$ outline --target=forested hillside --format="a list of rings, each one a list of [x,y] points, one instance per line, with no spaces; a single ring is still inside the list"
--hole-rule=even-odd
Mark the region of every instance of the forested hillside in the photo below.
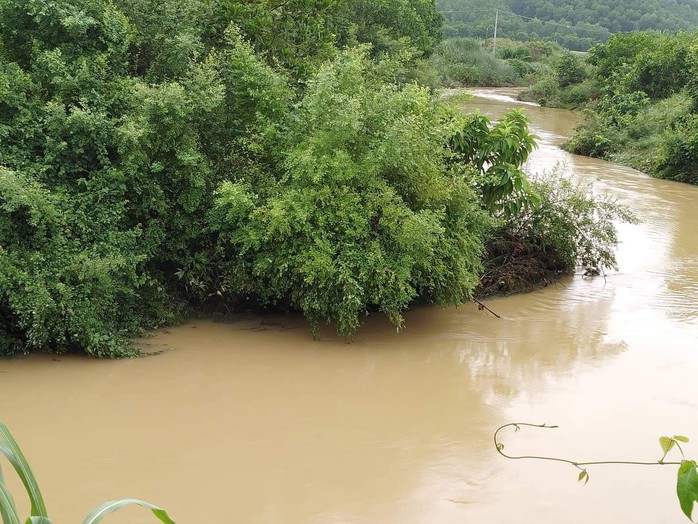
[[[521,40],[551,39],[572,50],[586,50],[595,44],[607,41],[611,33],[639,30],[660,30],[664,31],[691,30],[698,27],[698,2],[694,0],[619,0],[612,2],[599,0],[498,0],[487,4],[474,0],[439,0],[437,6],[446,19],[444,31],[446,37],[461,36],[484,38],[492,38],[495,18],[495,11],[499,10],[499,36]]]

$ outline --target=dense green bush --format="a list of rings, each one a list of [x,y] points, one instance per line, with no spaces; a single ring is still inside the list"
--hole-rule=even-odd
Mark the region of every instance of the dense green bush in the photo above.
[[[534,69],[526,79],[531,85],[519,95],[520,100],[532,101],[545,106],[572,109],[576,109],[598,99],[601,95],[600,88],[597,81],[593,76],[594,69],[580,57],[567,51],[561,52],[557,50],[548,55],[543,62],[536,63]]]
[[[534,66],[530,62],[526,61],[516,58],[512,58],[507,60],[508,64],[514,69],[519,77],[524,78],[529,75],[532,75],[536,70]]]
[[[340,45],[371,44],[371,52],[375,55],[390,54],[406,48],[417,50],[419,56],[429,55],[442,37],[442,30],[443,17],[436,9],[434,0],[345,0],[338,3],[338,12],[334,24]]]
[[[694,183],[694,158],[691,153],[691,142],[694,130],[692,110],[693,100],[687,93],[680,93],[653,103],[640,92],[606,98],[596,112],[585,110],[584,117],[569,140],[565,143],[565,148],[574,153],[601,158],[607,158],[668,179]]]
[[[655,164],[657,173],[661,178],[694,184],[698,184],[698,115],[692,114],[665,134],[658,152],[658,157]]]
[[[326,33],[307,32],[299,18],[312,10],[317,27],[336,27],[360,2],[343,5],[340,13],[332,2],[312,6],[300,0],[278,6],[288,18],[267,17],[268,10],[238,2],[219,3],[80,0],[44,3],[0,1],[2,49],[0,68],[0,225],[0,335],[3,352],[82,349],[95,356],[132,355],[126,336],[144,327],[171,322],[189,309],[243,301],[303,309],[316,326],[319,320],[334,321],[347,337],[358,326],[358,314],[369,308],[382,309],[399,325],[401,313],[416,296],[444,304],[463,302],[475,287],[483,232],[489,222],[463,178],[448,171],[445,160],[450,120],[423,89],[399,87],[385,80],[406,82],[411,73],[402,64],[419,56],[414,51],[373,64],[363,51],[350,52],[320,68],[318,63],[337,52]],[[378,26],[391,27],[397,42],[405,30],[406,46],[426,54],[438,36],[438,20],[432,1],[393,2],[356,17],[366,35]],[[244,186],[256,204],[242,222],[223,220],[226,198]],[[390,9],[425,21],[419,33],[389,16]],[[292,105],[303,92],[296,80],[311,78],[299,106]],[[291,224],[279,224],[277,214],[286,209]],[[282,235],[275,227],[294,229],[295,235]],[[268,64],[280,64],[291,75]]]
[[[519,99],[526,101],[534,102],[544,106],[557,106],[560,93],[560,88],[558,83],[552,74],[543,73],[542,75],[536,75],[533,83],[519,94]]]
[[[137,247],[142,232],[137,227],[130,231],[109,230],[101,233],[88,228],[88,217],[81,217],[80,204],[74,199],[56,195],[37,182],[7,169],[0,168],[0,310],[4,311],[0,335],[0,353],[10,354],[18,350],[50,347],[56,351],[82,348],[94,355],[103,356],[122,352],[122,334],[138,327],[141,310],[139,295],[152,283],[138,268],[145,258]],[[91,237],[87,243],[85,236]]]
[[[504,40],[500,39],[498,43],[497,53],[497,57],[506,60],[520,60],[524,62],[529,62],[533,61],[533,54],[530,46],[524,43],[508,40]]]
[[[265,304],[282,304],[303,311],[316,331],[320,321],[337,322],[339,334],[350,336],[359,325],[361,315],[372,309],[383,311],[398,327],[402,324],[401,314],[417,296],[443,305],[463,302],[470,296],[476,284],[487,217],[479,207],[475,195],[461,176],[446,169],[445,156],[452,121],[439,111],[427,91],[412,86],[401,88],[371,81],[373,67],[361,49],[342,54],[337,61],[325,65],[308,88],[288,132],[292,147],[286,152],[284,178],[263,194],[247,181],[225,182],[218,191],[212,226],[220,233],[220,250],[233,255],[225,263],[224,286],[233,293],[255,295]]]
[[[0,304],[3,338],[8,341],[3,350],[50,348],[55,352],[79,348],[98,356],[132,354],[123,336],[139,328],[173,321],[192,302],[191,293],[177,280],[177,269],[197,266],[210,274],[212,267],[203,268],[212,240],[203,233],[216,186],[234,170],[262,164],[268,152],[259,153],[260,137],[270,135],[289,107],[290,95],[283,78],[265,65],[233,28],[220,38],[218,48],[187,67],[177,80],[152,80],[179,74],[168,64],[173,55],[164,51],[161,56],[170,58],[143,65],[142,50],[134,37],[139,30],[110,3],[93,0],[75,4],[51,2],[44,9],[30,0],[24,3],[2,3],[1,25],[5,55],[0,68],[0,130],[0,165],[4,165],[0,195],[0,242],[2,246]],[[6,25],[11,22],[26,28],[22,33]]]
[[[649,104],[637,113],[635,117],[625,122],[626,130],[629,139],[634,140],[638,140],[647,137],[659,136],[663,134],[665,130],[672,128],[677,124],[686,116],[690,114],[692,106],[692,98],[685,93],[679,93],[668,98],[661,100],[654,104]]]
[[[573,135],[563,144],[563,148],[572,153],[599,158],[604,158],[618,147],[609,133],[609,130],[598,115],[592,111],[586,110],[583,114],[583,118],[575,128]]]
[[[564,107],[575,109],[582,107],[588,104],[593,104],[602,96],[598,82],[593,78],[588,78],[580,83],[571,85],[561,91],[560,98],[560,105]]]
[[[659,177],[691,183],[698,182],[695,170],[694,134],[697,130],[693,116],[698,105],[695,87],[695,79],[698,66],[696,36],[683,33],[672,35],[655,32],[643,32],[614,35],[607,44],[592,48],[588,61],[596,67],[595,83],[598,87],[593,111],[588,113],[567,144],[568,149],[577,153],[606,158],[627,164]]]
[[[60,352],[81,349],[94,356],[134,355],[128,337],[140,330],[177,321],[189,314],[253,307],[300,310],[309,318],[315,334],[321,321],[333,323],[342,335],[350,337],[367,311],[381,311],[400,327],[404,310],[416,301],[457,305],[471,297],[479,278],[484,245],[494,226],[535,205],[536,200],[520,167],[535,143],[521,114],[510,114],[494,126],[480,116],[466,119],[413,81],[435,81],[426,60],[438,37],[438,17],[432,0],[399,0],[377,3],[294,0],[283,3],[177,0],[0,0],[0,353],[37,350]],[[503,62],[463,41],[454,50],[473,53],[482,64]],[[336,47],[335,29],[347,43],[368,40],[367,45],[346,49]],[[496,74],[517,75],[508,65]]]
[[[554,66],[557,81],[561,88],[563,88],[573,84],[577,84],[583,81],[587,75],[582,61],[576,56],[570,52],[565,52],[555,61]]]
[[[74,4],[50,2],[43,8],[31,1],[0,4],[4,55],[0,67],[0,165],[4,165],[0,190],[0,296],[2,352],[40,348],[62,351],[79,348],[98,356],[132,354],[123,336],[143,327],[174,321],[191,301],[191,292],[176,279],[177,270],[202,264],[212,240],[205,235],[205,211],[212,205],[214,188],[233,170],[263,163],[266,153],[258,153],[260,137],[272,134],[289,106],[291,93],[285,86],[286,80],[266,66],[233,29],[220,37],[218,48],[180,71],[181,53],[168,47],[188,38],[168,38],[191,22],[154,29],[151,42],[140,32],[150,28],[151,18],[136,27],[111,3],[94,0]],[[167,3],[160,5],[167,15],[190,4]],[[143,61],[151,45],[161,45],[156,59]]]
[[[528,290],[537,286],[555,281],[561,275],[570,273],[577,267],[603,272],[605,268],[617,268],[614,250],[618,240],[614,221],[634,222],[636,219],[629,209],[621,205],[612,196],[595,194],[589,184],[577,184],[566,177],[562,169],[558,168],[550,172],[534,177],[531,181],[531,191],[537,195],[538,205],[526,208],[525,212],[511,216],[487,242],[485,268],[478,291],[482,295]]]
[[[589,61],[598,68],[599,77],[605,85],[607,93],[611,95],[637,92],[641,92],[652,99],[664,99],[683,89],[693,77],[691,59],[694,53],[694,36],[683,33],[673,35],[656,32],[640,32],[614,35],[607,44],[594,47],[590,52]]]

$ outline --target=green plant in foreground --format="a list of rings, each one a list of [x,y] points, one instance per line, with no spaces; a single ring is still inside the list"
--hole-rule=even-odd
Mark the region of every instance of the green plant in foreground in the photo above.
[[[522,423],[511,423],[500,426],[494,433],[493,438],[497,452],[505,458],[514,460],[527,459],[559,462],[572,465],[579,470],[578,481],[586,484],[589,479],[588,466],[597,465],[626,465],[655,466],[678,465],[677,494],[682,512],[692,521],[694,502],[698,502],[698,465],[695,460],[687,460],[680,444],[690,441],[686,436],[676,435],[672,437],[664,436],[659,438],[659,443],[663,453],[662,457],[656,462],[633,461],[618,461],[614,460],[581,462],[558,457],[529,455],[513,456],[504,453],[504,446],[498,439],[499,433],[505,428],[514,427],[516,431],[520,431],[521,427],[527,427],[551,429],[559,427],[554,425]],[[671,450],[675,448],[680,452],[682,461],[664,461]]]
[[[48,516],[44,501],[36,479],[26,459],[6,425],[0,421],[0,454],[4,455],[13,467],[28,493],[31,506],[31,516],[26,519],[25,524],[52,524],[52,520]],[[135,504],[150,510],[157,519],[165,524],[175,524],[165,510],[146,502],[135,499],[122,499],[118,500],[105,502],[96,508],[83,520],[83,524],[95,524],[99,522],[107,515],[127,505]],[[6,485],[0,467],[0,515],[3,524],[20,524],[20,519],[12,497]]]

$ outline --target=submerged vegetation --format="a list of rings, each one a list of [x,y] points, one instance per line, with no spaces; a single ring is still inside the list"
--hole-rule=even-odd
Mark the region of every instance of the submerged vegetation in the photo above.
[[[617,232],[613,222],[620,221],[633,223],[637,218],[611,196],[595,194],[590,184],[576,184],[565,176],[564,167],[559,165],[555,170],[531,178],[531,191],[537,196],[538,204],[522,212],[511,215],[487,242],[485,269],[480,281],[479,295],[525,291],[551,283],[577,266],[600,271],[606,268],[617,269],[613,248],[618,243]]]
[[[480,276],[500,263],[490,250],[496,238],[512,238],[554,254],[556,271],[571,271],[576,263],[612,266],[613,235],[603,235],[611,220],[592,199],[589,213],[604,222],[598,230],[581,215],[569,216],[575,226],[544,222],[570,203],[551,191],[552,182],[530,184],[520,167],[535,144],[522,115],[514,113],[494,126],[482,116],[466,117],[430,92],[436,76],[428,63],[439,40],[442,20],[431,0],[240,2],[236,1],[148,0],[0,1],[0,353],[83,350],[91,355],[112,357],[136,354],[128,338],[141,330],[178,321],[190,314],[260,308],[303,311],[315,333],[322,322],[333,323],[341,335],[350,338],[367,312],[382,311],[399,328],[403,311],[416,301],[446,305],[464,303],[482,286]],[[581,229],[598,249],[589,251],[579,242]]]

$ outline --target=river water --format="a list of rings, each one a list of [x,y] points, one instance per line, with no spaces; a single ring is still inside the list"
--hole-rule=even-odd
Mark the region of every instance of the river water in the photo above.
[[[685,434],[698,440],[698,188],[654,179],[631,169],[564,153],[556,146],[574,123],[573,113],[516,103],[499,91],[484,91],[467,104],[497,118],[508,107],[524,107],[543,143],[528,165],[533,172],[548,169],[558,162],[567,163],[567,176],[595,181],[596,191],[611,192],[636,211],[642,223],[620,226],[619,271],[592,280],[577,275],[540,291],[486,302],[502,319],[469,305],[459,309],[419,308],[406,314],[406,328],[398,334],[383,318],[368,317],[352,345],[344,343],[327,328],[315,343],[300,316],[250,317],[226,324],[200,320],[141,340],[143,350],[162,353],[138,360],[108,361],[38,355],[0,362],[0,415],[14,431],[34,467],[56,523],[77,523],[98,502],[132,495],[166,507],[178,523],[278,523],[291,524],[370,523],[401,524],[462,523],[573,524],[604,523],[669,524],[685,522],[674,495],[675,467],[592,466],[589,485],[577,484],[577,470],[565,464],[507,460],[496,454],[491,437],[496,427],[511,421],[557,424],[561,428],[503,433],[507,453],[556,455],[581,460],[622,459],[655,461],[660,458],[659,435]],[[108,522],[136,524],[154,522],[151,516],[136,509],[109,517]],[[687,455],[698,459],[698,444],[687,444]]]

